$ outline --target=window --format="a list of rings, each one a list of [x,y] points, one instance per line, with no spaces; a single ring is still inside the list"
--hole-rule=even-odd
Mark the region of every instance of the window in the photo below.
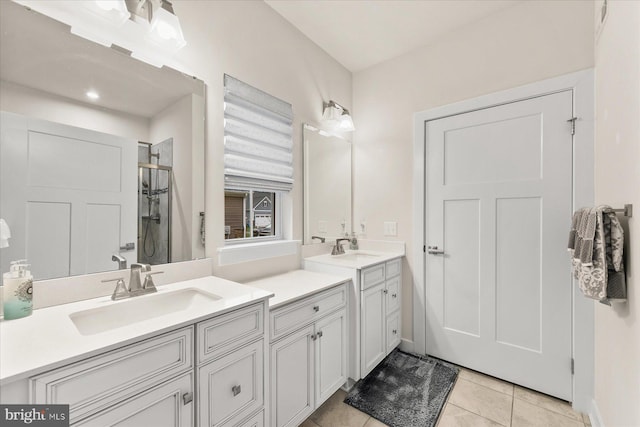
[[[280,210],[278,206],[280,198],[277,192],[270,192],[247,190],[225,190],[225,240],[238,242],[244,239],[268,240],[281,237],[279,218]]]
[[[225,241],[229,243],[282,239],[282,200],[293,185],[293,124],[292,105],[225,74],[224,115],[224,135],[225,199]]]

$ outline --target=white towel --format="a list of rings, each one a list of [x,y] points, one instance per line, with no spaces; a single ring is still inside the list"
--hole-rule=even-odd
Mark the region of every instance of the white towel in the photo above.
[[[0,248],[5,248],[9,246],[9,242],[8,241],[11,236],[10,228],[9,227],[5,220],[0,218]]]

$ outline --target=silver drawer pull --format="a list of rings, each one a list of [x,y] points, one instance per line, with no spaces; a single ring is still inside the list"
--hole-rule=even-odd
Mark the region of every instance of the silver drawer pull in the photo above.
[[[236,396],[241,393],[241,385],[235,385],[237,386],[233,386],[232,389],[233,396]]]
[[[384,289],[383,292],[384,294],[388,294],[388,290],[386,289]]]
[[[314,306],[313,309],[315,312],[319,312],[320,308],[319,306]]]
[[[397,334],[397,330],[395,329],[392,331],[395,336]]]
[[[186,392],[188,393],[184,393],[182,397],[183,397],[183,404],[186,405],[191,402],[192,402],[193,398],[193,393],[191,392]]]
[[[317,334],[318,339],[319,338],[323,336],[323,332],[321,331],[320,330]]]
[[[393,296],[391,297],[396,298],[397,296],[397,294],[395,293],[391,295]]]
[[[317,338],[317,334],[312,334],[311,337],[311,339],[315,341]]]

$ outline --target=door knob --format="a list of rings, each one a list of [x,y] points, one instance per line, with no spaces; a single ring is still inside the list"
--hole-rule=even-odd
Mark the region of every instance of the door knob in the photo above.
[[[434,255],[443,254],[445,253],[444,250],[438,250],[438,246],[428,246],[428,253]]]

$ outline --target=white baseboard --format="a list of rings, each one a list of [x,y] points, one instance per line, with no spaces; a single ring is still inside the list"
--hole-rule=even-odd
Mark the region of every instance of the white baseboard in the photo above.
[[[415,353],[415,345],[414,341],[405,339],[401,339],[401,342],[399,346],[400,350],[407,353]]]
[[[591,408],[588,413],[589,418],[592,426],[595,427],[605,427],[603,422],[596,402],[595,400],[596,399],[592,400]]]

